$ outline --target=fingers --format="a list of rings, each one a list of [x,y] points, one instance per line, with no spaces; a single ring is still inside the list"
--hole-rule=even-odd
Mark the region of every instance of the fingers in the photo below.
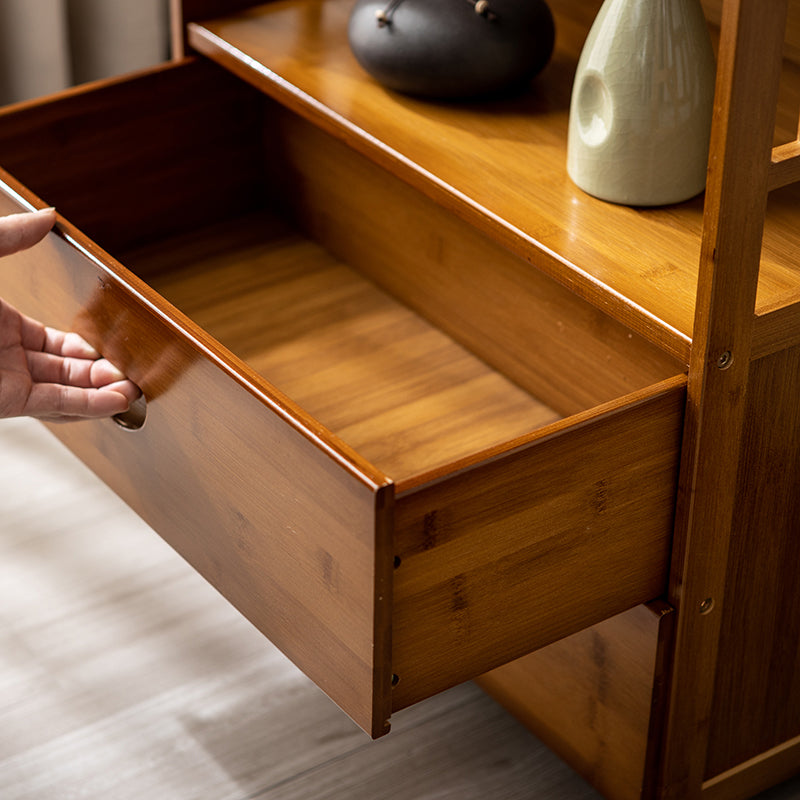
[[[100,357],[99,352],[77,333],[67,332],[52,328],[43,326],[39,321],[20,314],[20,330],[22,346],[29,351],[39,351],[65,357],[94,360]]]
[[[97,351],[78,335],[48,328],[44,330],[43,350],[27,351],[26,356],[29,373],[33,384],[24,413],[30,416],[61,421],[112,416],[126,411],[141,394],[140,389],[109,361],[99,357]]]
[[[44,326],[37,320],[20,314],[21,341],[24,348],[33,351],[40,351],[61,356],[95,360],[100,356],[99,352],[77,333],[64,331]]]
[[[24,413],[30,416],[60,420],[105,417],[124,412],[141,394],[140,389],[117,368],[105,359],[66,358],[49,353],[29,352],[27,356],[29,370],[33,384]]]
[[[142,393],[139,389],[79,335],[45,327],[39,321],[17,313],[19,341],[24,351],[32,384],[22,413],[28,416],[56,420],[106,417],[125,412]],[[56,216],[54,209],[46,209],[35,212],[16,214],[0,217],[0,256],[9,255],[32,246],[45,237],[55,224]]]
[[[41,240],[53,226],[56,220],[55,209],[49,208],[33,212],[27,212],[0,217],[0,256],[9,255],[32,246]]]
[[[131,402],[127,396],[119,391],[112,390],[107,387],[100,389],[76,387],[42,383],[33,385],[24,411],[25,415],[42,419],[58,420],[100,418],[112,416],[127,411]]]
[[[28,351],[26,355],[28,367],[32,380],[36,383],[53,383],[84,388],[100,388],[125,380],[124,374],[106,359],[98,358],[67,358],[49,353]]]
[[[111,391],[119,393],[126,397],[130,405],[142,395],[141,389],[129,379],[125,379],[107,385],[101,388],[105,391]]]
[[[78,334],[73,332],[65,332],[47,327],[45,331],[45,336],[43,344],[40,349],[46,352],[68,357],[96,360],[101,354]]]

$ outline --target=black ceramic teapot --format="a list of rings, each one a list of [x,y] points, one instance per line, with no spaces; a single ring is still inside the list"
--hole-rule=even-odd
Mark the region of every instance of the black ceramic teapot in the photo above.
[[[555,33],[553,17],[545,0],[357,0],[350,17],[349,26],[350,47],[361,66],[383,85],[396,91],[435,98],[466,98],[515,89],[524,85],[546,65],[552,55]]]

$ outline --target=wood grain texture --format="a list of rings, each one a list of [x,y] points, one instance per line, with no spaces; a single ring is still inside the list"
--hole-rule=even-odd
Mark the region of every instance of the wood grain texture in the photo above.
[[[800,456],[800,413],[797,402],[800,349],[796,347],[753,363],[749,387],[742,460],[739,470],[737,495],[743,498],[737,511],[723,615],[721,640],[731,653],[738,653],[736,666],[727,663],[718,671],[709,734],[714,744],[709,753],[705,777],[712,777],[800,735],[800,695],[796,678],[800,660],[800,626],[796,617],[800,590],[796,566],[800,557],[800,544],[797,540],[798,500],[796,485]],[[755,475],[760,476],[758,492],[749,490]]]
[[[295,277],[262,275],[262,258],[236,255],[237,268],[184,276],[169,289],[238,350],[254,343],[248,367],[71,228],[70,235],[86,249],[80,271],[54,236],[56,280],[47,281],[25,255],[10,261],[9,296],[65,328],[74,324],[145,387],[150,403],[147,426],[127,446],[111,422],[58,432],[233,600],[375,735],[383,732],[389,712],[659,594],[664,590],[684,385],[680,376],[654,389],[641,388],[692,352],[681,499],[669,595],[679,612],[662,788],[667,799],[725,793],[744,768],[755,782],[785,773],[795,754],[797,705],[784,650],[794,653],[794,623],[760,582],[791,549],[785,482],[763,506],[744,471],[751,462],[770,475],[759,447],[778,450],[792,475],[795,415],[782,385],[795,360],[798,299],[798,186],[777,187],[796,178],[798,66],[779,61],[785,0],[764,6],[750,0],[725,0],[713,151],[702,233],[701,200],[648,211],[610,206],[585,197],[568,182],[563,165],[567,103],[575,59],[599,3],[554,2],[561,36],[553,63],[525,96],[474,107],[428,104],[391,95],[362,75],[345,45],[346,0],[279,0],[190,30],[194,45],[325,133],[321,135],[208,64],[191,61],[1,113],[0,159],[114,252],[252,211],[267,203],[288,204],[310,234],[459,340],[459,346],[309,243],[293,238],[288,260],[311,266],[312,280],[287,293]],[[525,347],[564,316],[574,349],[589,348],[542,404],[526,395],[545,383],[570,346],[546,345],[532,356]],[[470,331],[486,284],[508,299],[517,281],[525,287],[508,328],[488,318]],[[430,416],[428,431],[412,443],[409,433],[433,405],[445,365],[453,369],[456,405],[467,414]],[[375,334],[363,363],[371,376],[387,367],[392,377],[359,414],[351,409],[372,381],[352,379],[365,329]],[[380,263],[369,259],[398,218],[403,237],[422,231],[417,249],[387,248]],[[262,342],[258,313],[242,315],[242,280],[275,323]],[[543,421],[616,397],[629,380],[640,392],[531,433]],[[397,541],[391,542],[392,497],[383,462],[400,474]],[[417,256],[427,251],[451,272],[439,289]],[[728,732],[741,691],[750,708],[746,734]],[[423,388],[420,408],[408,397],[399,411],[386,405],[400,387]],[[762,692],[766,657],[781,664],[776,695]],[[209,306],[204,295],[232,278],[239,291]],[[749,601],[761,608],[758,631],[739,623]],[[773,523],[781,532],[754,556],[749,548]],[[394,555],[397,559],[393,643],[388,605]],[[299,403],[266,384],[259,372],[278,375]],[[794,599],[797,583],[787,570],[778,576],[778,589]],[[260,482],[255,492],[233,479],[243,465]],[[338,329],[331,313],[349,301],[355,310]],[[360,197],[352,206],[341,186],[349,174]],[[595,361],[599,370],[577,391],[569,390]],[[754,637],[763,644],[756,658],[739,658]],[[197,2],[197,14],[239,9]],[[648,364],[648,342],[669,355]],[[548,309],[534,325],[522,318],[533,309]],[[463,293],[442,311],[451,284]],[[280,530],[265,542],[260,519]],[[717,370],[719,356],[732,352],[730,369]],[[294,303],[301,324],[280,317]],[[463,344],[512,381],[462,351]],[[462,441],[461,426],[487,436]],[[362,325],[362,309],[375,313],[376,325]],[[774,429],[758,417],[776,408]],[[356,151],[344,158],[331,136]],[[760,533],[739,528],[740,512]],[[389,213],[370,230],[376,207]],[[389,700],[391,670],[401,679]],[[629,357],[637,368],[617,377]],[[780,618],[786,631],[763,622]]]
[[[330,441],[316,423],[307,423],[259,377],[184,320],[151,290],[107,257],[92,258],[53,232],[40,246],[4,260],[1,291],[4,298],[25,312],[58,327],[78,330],[143,389],[148,401],[146,426],[132,434],[107,421],[57,427],[55,433],[224,595],[372,735],[385,733],[389,712],[389,611],[392,554],[389,545],[392,498],[387,479]],[[7,214],[17,206],[3,193],[1,211]],[[70,237],[90,248],[79,232],[63,224]]]
[[[752,358],[757,359],[778,352],[783,349],[789,349],[800,343],[800,302],[789,305],[780,305],[773,309],[768,309],[762,314],[757,315],[754,322]]]
[[[68,797],[78,800],[162,798],[172,800],[288,800],[440,800],[444,797],[462,800],[600,800],[600,794],[473,684],[465,684],[394,716],[391,735],[373,742],[118,498],[34,420],[6,420],[0,425],[0,793],[5,800],[41,800]],[[767,793],[762,800],[797,800],[800,784],[797,779]]]
[[[165,297],[333,433],[400,486],[487,449],[504,445],[561,416],[494,370],[310,240],[269,214],[259,214],[125,254],[124,261],[136,271],[149,275],[151,284]]]
[[[394,576],[393,669],[400,679],[393,693],[394,708],[402,708],[451,685],[497,666],[647,600],[660,596],[666,586],[684,395],[683,377],[543,429],[509,454],[397,497],[395,547],[400,560]]]
[[[223,19],[190,27],[190,40],[197,49],[361,151],[495,239],[661,347],[681,357],[692,332],[702,224],[702,202],[698,199],[677,206],[646,210],[613,206],[586,196],[571,183],[565,169],[568,105],[576,61],[599,4],[565,0],[553,4],[559,35],[553,61],[522,97],[478,105],[432,104],[389,93],[365,76],[350,53],[345,38],[349,0],[278,0]],[[796,224],[767,225],[758,301],[761,306],[800,289],[794,256],[800,243]],[[787,140],[796,138],[797,104],[792,107],[793,123]],[[796,75],[790,71],[787,78],[797,87]]]
[[[585,614],[602,616],[663,591],[683,399],[683,378],[545,428],[558,415],[517,388],[319,248],[276,221],[262,215],[126,254],[125,262],[147,275],[158,290],[392,478],[401,492],[430,483],[432,488],[410,493],[414,526],[397,532],[395,551],[401,561],[397,576],[411,576],[414,598],[396,593],[394,671],[402,677],[393,694],[398,709],[585,624]],[[543,605],[540,586],[557,585],[568,598],[580,562],[602,576],[612,597],[587,603],[585,593],[569,600],[568,609]],[[465,638],[462,620],[439,611],[453,581],[441,577],[442,560],[470,571],[462,588],[474,596],[474,630]],[[620,588],[617,568],[598,564],[598,549],[634,575]],[[515,609],[504,626],[494,626],[498,603]],[[419,589],[420,575],[438,575],[442,586]],[[616,530],[623,557],[598,530]],[[521,457],[517,453],[533,439],[543,439],[541,449]],[[553,573],[546,581],[539,570],[529,570],[532,559]],[[584,495],[589,510],[566,510]],[[616,447],[620,463],[608,457],[608,447]],[[462,637],[456,660],[452,637]],[[469,475],[447,475],[474,465]],[[513,566],[518,548],[528,553]],[[552,532],[557,524],[566,532],[560,538]],[[489,458],[492,467],[476,467]]]
[[[265,187],[261,174],[262,153],[259,136],[261,105],[258,95],[213,65],[195,60],[148,69],[133,79],[119,78],[79,87],[55,96],[0,109],[0,165],[72,221],[78,221],[83,232],[111,252],[239,214],[263,204]]]
[[[284,208],[291,208],[293,219],[314,239],[465,345],[468,349],[565,416],[635,391],[684,370],[686,363],[673,358],[553,280],[391,174],[295,114],[275,107],[266,115],[265,146],[274,156],[267,165]]]
[[[663,768],[664,798],[699,798],[709,756],[713,762],[716,744],[708,735],[717,670],[733,669],[744,654],[726,650],[727,642],[719,637],[728,596],[726,590],[729,551],[744,501],[738,479],[749,387],[751,351],[774,122],[787,0],[779,0],[766,6],[752,0],[726,3],[723,19],[711,147],[715,155],[710,163],[705,214],[705,225],[692,354],[669,602],[678,610]],[[750,484],[748,492],[759,492],[757,484]]]
[[[6,800],[40,800],[52,798],[139,800],[143,798],[242,800],[255,797],[281,800],[325,797],[329,800],[487,800],[598,800],[601,796],[528,731],[472,684],[465,684],[394,716],[391,735],[372,742],[296,668],[81,463],[34,420],[6,420],[0,423],[0,794]],[[765,793],[763,800],[796,800],[800,791],[798,779]],[[714,800],[732,800],[736,794],[716,795]]]
[[[651,735],[659,729],[666,652],[669,642],[672,612],[664,603],[656,603],[649,606],[638,606],[486,674],[478,680],[480,686],[519,718],[525,725],[576,768],[591,784],[610,800],[636,800],[652,796],[655,760],[658,756],[658,737]]]
[[[772,154],[769,188],[772,190],[800,181],[800,142],[792,142],[772,148]]]
[[[797,775],[800,761],[800,737],[795,737],[746,761],[741,762],[729,770],[705,781],[703,785],[703,797],[709,800],[746,800],[765,790],[763,798],[778,798],[785,792],[792,782],[783,787],[771,788],[779,781],[785,781]]]
[[[591,429],[598,430],[597,465],[568,484],[579,492],[589,480],[589,516],[606,512],[606,478],[639,501],[608,518],[628,522],[619,544],[629,548],[641,515],[648,533],[634,545],[644,550],[624,591],[613,590],[588,617],[592,620],[658,594],[663,588],[666,536],[674,474],[683,378],[649,391],[640,384],[672,372],[673,361],[658,358],[635,373],[636,394],[588,412],[556,427],[537,432],[561,416],[326,252],[264,211],[209,226],[226,195],[206,166],[243,131],[240,120],[217,120],[195,148],[179,146],[207,113],[232,109],[219,71],[190,62],[65,97],[53,111],[41,104],[6,114],[17,141],[30,126],[27,174],[46,189],[53,188],[31,154],[50,152],[37,136],[50,118],[78,132],[103,112],[122,141],[102,141],[102,162],[79,184],[70,208],[124,251],[123,259],[178,306],[180,310],[70,227],[89,256],[50,236],[51,251],[41,264],[22,254],[6,274],[9,298],[31,313],[62,327],[76,327],[144,388],[148,402],[147,424],[133,437],[104,424],[59,434],[195,566],[374,736],[385,731],[393,654],[390,650],[391,563],[398,549],[390,545],[393,482],[403,491],[441,480],[448,508],[458,504],[466,482],[450,476],[489,461],[492,489],[516,504],[532,478],[523,472],[534,458],[538,480],[553,486],[583,458],[579,444]],[[399,648],[405,691],[418,700],[559,636],[548,625],[519,639],[511,626],[470,640],[460,667],[426,677],[448,654]],[[133,198],[141,199],[150,178],[138,184],[133,163],[200,176],[176,192],[199,192],[197,232],[187,233],[188,215],[169,220],[148,209],[133,218],[142,226],[114,235],[109,226],[131,201],[104,181],[103,173],[117,163]],[[628,452],[631,437],[649,448],[644,473],[652,466],[653,491],[639,492],[633,474],[606,476],[602,450],[614,441],[618,453]],[[455,630],[450,615],[435,617],[417,595],[397,618],[403,632],[429,623],[421,642]],[[595,401],[632,384],[612,360],[595,366],[583,397]],[[239,161],[225,191],[242,190],[244,204],[283,196],[279,188],[246,177]],[[573,458],[555,472],[546,455],[517,457],[535,438],[558,438]],[[478,575],[510,555],[493,546],[477,552],[469,535],[458,544]],[[168,91],[150,100],[130,133],[125,99],[142,97],[164,77]],[[209,69],[222,96],[183,100],[179,88],[193,88]],[[495,505],[487,504],[481,524],[493,517],[506,542],[520,523]],[[483,591],[477,603],[487,620],[507,591]],[[415,496],[431,504],[421,513],[448,513],[437,490]],[[564,615],[557,632],[588,623],[583,611]],[[583,333],[602,338],[602,324],[593,314]],[[437,574],[438,550],[425,558],[427,574]],[[605,347],[636,341],[620,330]],[[255,92],[246,89],[245,106],[253,122]],[[81,147],[54,152],[88,160]],[[538,381],[559,370],[557,353]],[[586,520],[566,517],[578,537]],[[35,286],[47,283],[47,295],[35,298]],[[148,137],[166,126],[172,135]],[[248,135],[260,142],[258,125]]]
[[[789,0],[784,50],[785,54],[796,62],[800,64],[800,2],[796,0]],[[720,25],[724,0],[702,0],[702,4],[707,17],[712,24]]]

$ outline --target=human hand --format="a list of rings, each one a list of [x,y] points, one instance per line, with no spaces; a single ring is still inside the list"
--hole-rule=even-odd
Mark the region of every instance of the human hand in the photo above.
[[[46,327],[41,323],[24,315],[0,298],[0,418],[27,416],[63,421],[111,416],[125,411],[140,394],[139,389],[80,336]],[[0,257],[32,246],[44,238],[55,222],[55,212],[52,208],[36,212],[0,216]]]

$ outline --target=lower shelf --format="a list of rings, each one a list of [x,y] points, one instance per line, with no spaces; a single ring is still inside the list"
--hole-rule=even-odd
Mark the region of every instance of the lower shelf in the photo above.
[[[636,800],[651,796],[658,745],[656,734],[662,708],[665,658],[673,622],[673,610],[665,604],[657,602],[634,608],[482,676],[477,682],[610,800]]]

